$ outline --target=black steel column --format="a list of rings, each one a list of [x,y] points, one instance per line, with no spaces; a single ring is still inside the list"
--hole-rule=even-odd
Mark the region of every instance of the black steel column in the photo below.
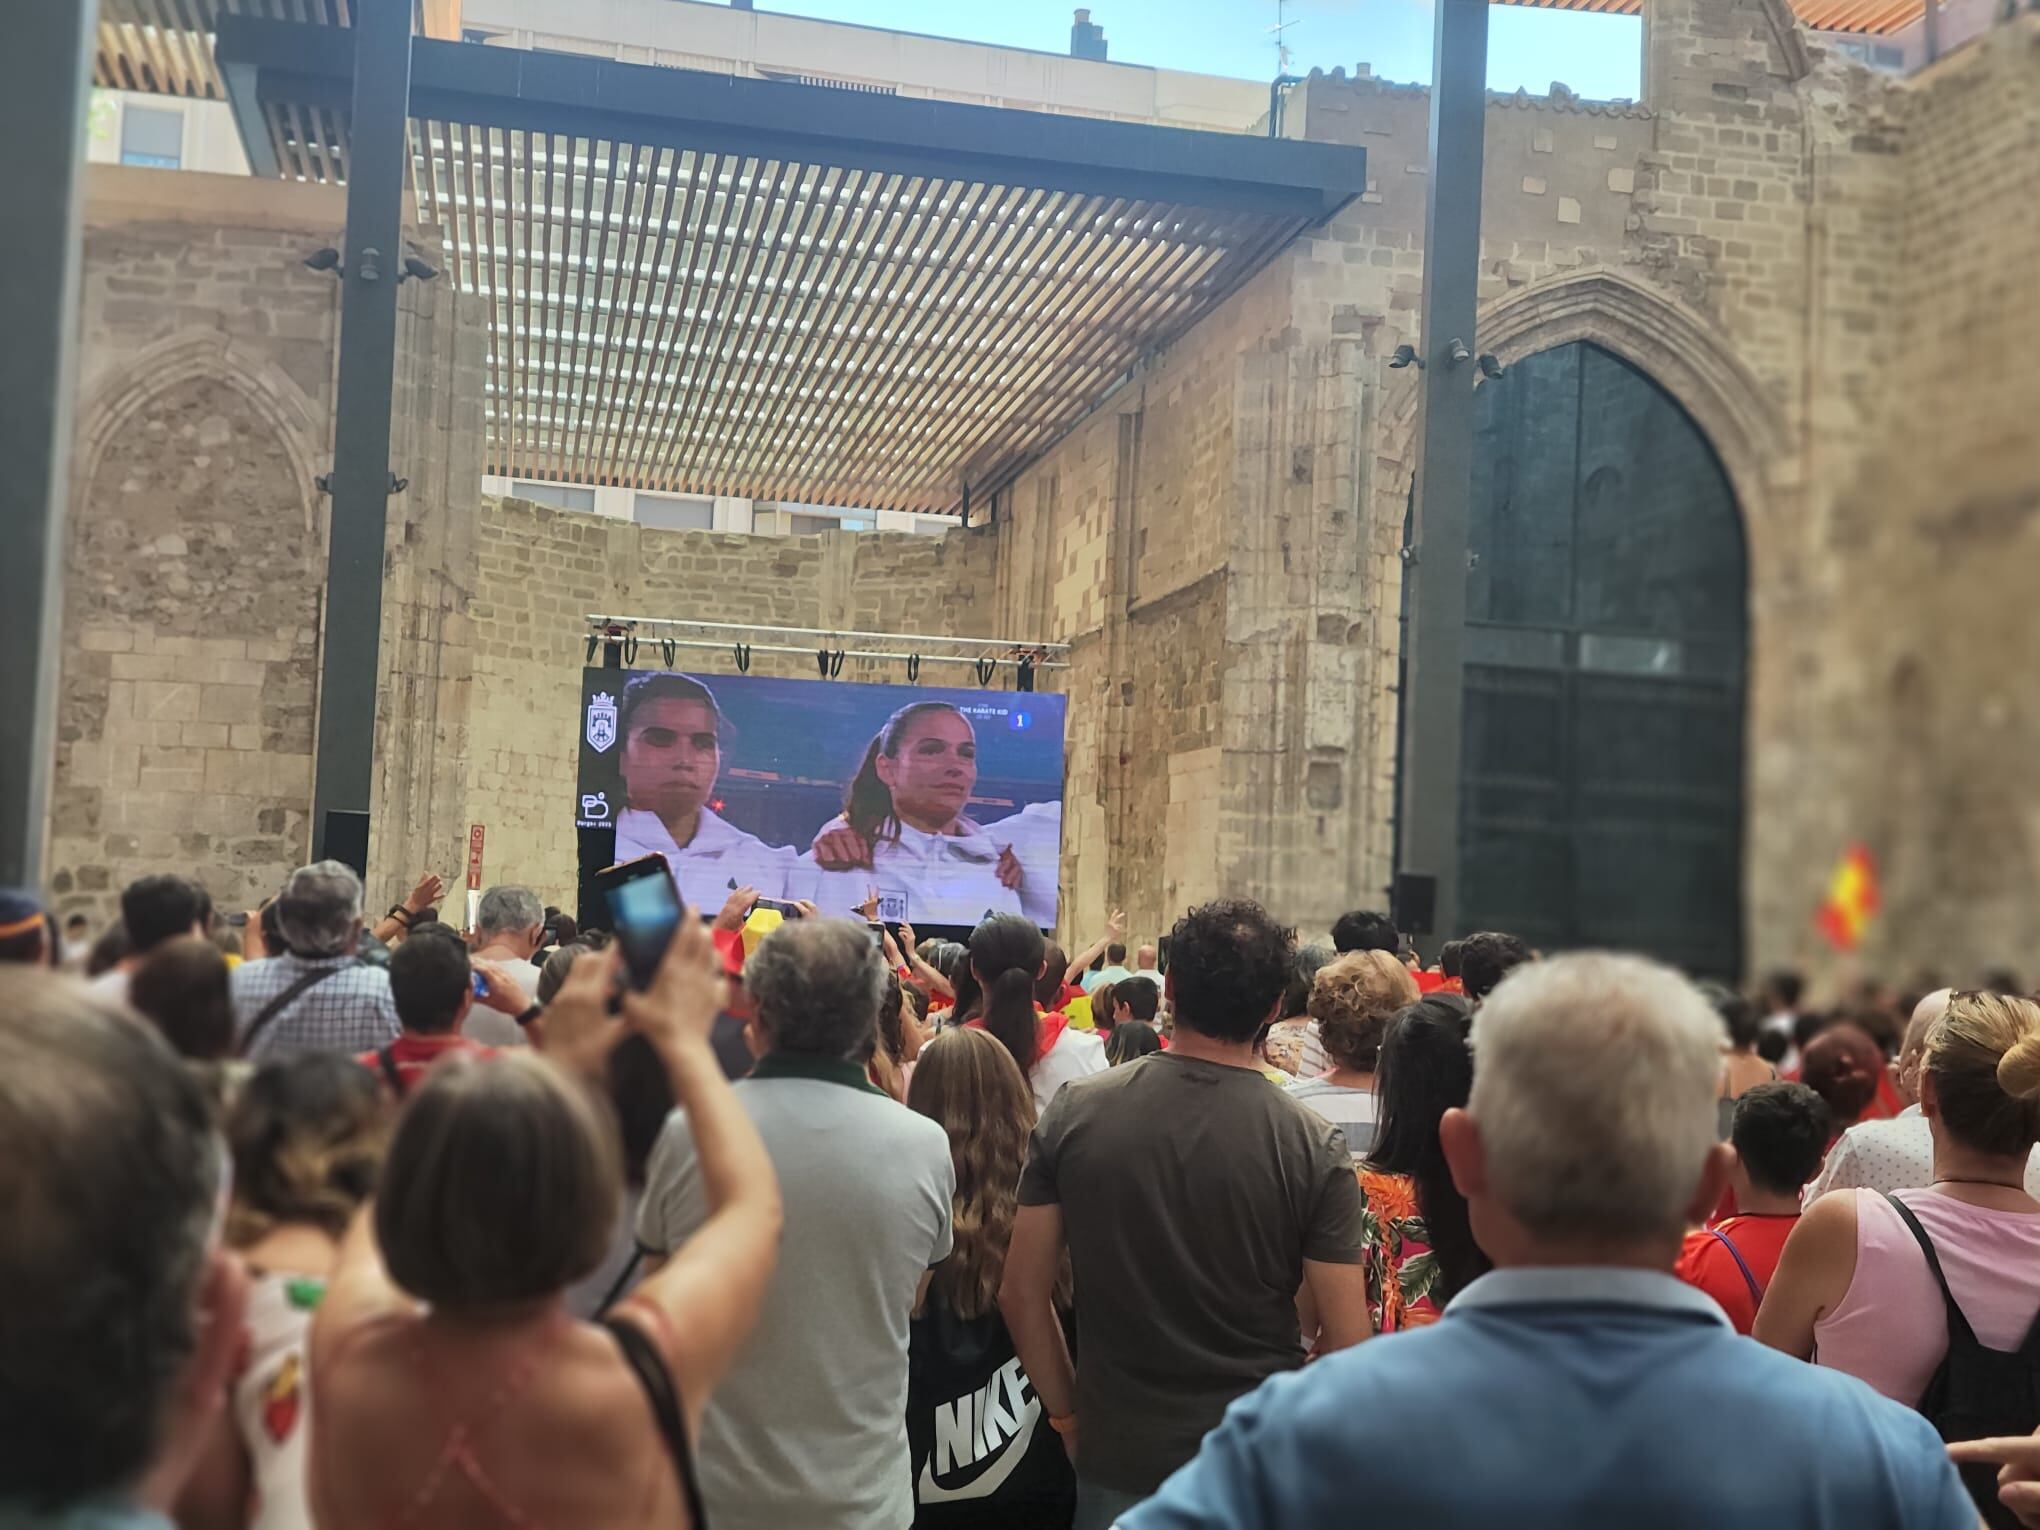
[[[412,0],[356,0],[353,14],[355,42],[335,440],[313,809],[313,856],[343,859],[365,874],[373,776],[386,513],[391,479],[390,446],[398,284],[403,258],[401,220],[410,77]]]
[[[67,498],[78,319],[80,212],[95,5],[85,0],[29,0],[5,9],[6,48],[0,50],[0,142],[10,146],[0,168],[0,378],[0,460],[6,467],[0,510],[9,545],[0,567],[0,727],[0,884],[39,885],[43,878],[55,725],[63,530]]]
[[[1486,94],[1488,0],[1438,0],[1436,11],[1421,346],[1423,370],[1412,535],[1405,576],[1409,589],[1404,679],[1399,873],[1435,879],[1434,933],[1426,949],[1457,933],[1464,626],[1473,421],[1472,404]]]

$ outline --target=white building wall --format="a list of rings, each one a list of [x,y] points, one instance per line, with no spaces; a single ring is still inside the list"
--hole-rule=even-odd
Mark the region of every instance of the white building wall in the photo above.
[[[246,176],[251,172],[228,106],[222,102],[202,101],[110,89],[94,89],[88,123],[88,160],[95,163],[121,164],[125,115],[131,108],[176,114],[183,119],[178,169]]]
[[[910,96],[1226,131],[1253,131],[1267,110],[1266,83],[1072,57],[686,0],[463,0],[463,31],[503,46],[536,48],[755,77],[782,77],[879,89]]]

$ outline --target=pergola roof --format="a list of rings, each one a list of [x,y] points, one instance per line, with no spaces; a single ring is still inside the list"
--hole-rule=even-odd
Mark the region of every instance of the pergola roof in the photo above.
[[[1291,240],[1366,189],[1365,151],[1351,147],[995,109],[418,38],[412,55],[412,179],[421,222],[440,228],[452,284],[488,310],[487,470],[504,476],[945,514],[1002,485],[1097,404],[1139,359],[1193,325]],[[158,35],[146,71],[158,88],[225,96],[257,173],[330,183],[346,179],[353,52],[345,0],[106,0],[106,26],[185,28],[186,47],[170,50]],[[102,77],[141,80],[137,62],[102,48]],[[215,47],[192,49],[198,24],[216,29]],[[275,20],[303,6],[320,7],[316,21]]]

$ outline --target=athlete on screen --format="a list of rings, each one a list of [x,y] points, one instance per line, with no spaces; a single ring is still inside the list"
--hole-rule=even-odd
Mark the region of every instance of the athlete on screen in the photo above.
[[[824,826],[807,858],[816,882],[811,897],[827,913],[842,913],[863,900],[876,883],[883,917],[933,924],[976,924],[988,912],[1021,913],[1025,870],[1010,842],[997,839],[964,814],[977,780],[977,739],[970,720],[948,703],[925,701],[911,704],[894,713],[868,745],[841,815]]]
[[[720,909],[732,888],[749,886],[768,899],[805,896],[804,891],[790,891],[790,883],[812,880],[793,847],[774,847],[727,822],[709,807],[721,763],[722,714],[711,691],[697,679],[668,671],[635,674],[624,687],[618,724],[622,745],[620,768],[626,806],[617,818],[615,856],[619,862],[654,852],[665,854],[685,901],[695,909]]]

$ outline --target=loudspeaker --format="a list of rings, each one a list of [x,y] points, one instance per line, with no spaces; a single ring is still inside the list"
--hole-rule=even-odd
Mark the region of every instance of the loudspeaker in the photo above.
[[[316,858],[336,860],[346,864],[365,880],[367,873],[370,820],[367,812],[329,809],[326,814]]]
[[[612,825],[577,829],[577,859],[576,920],[581,929],[609,930],[612,923],[605,899],[593,886],[594,875],[614,863],[616,831]]]
[[[1391,918],[1397,929],[1405,935],[1428,935],[1434,932],[1437,880],[1435,876],[1412,873],[1397,873],[1391,892]]]

